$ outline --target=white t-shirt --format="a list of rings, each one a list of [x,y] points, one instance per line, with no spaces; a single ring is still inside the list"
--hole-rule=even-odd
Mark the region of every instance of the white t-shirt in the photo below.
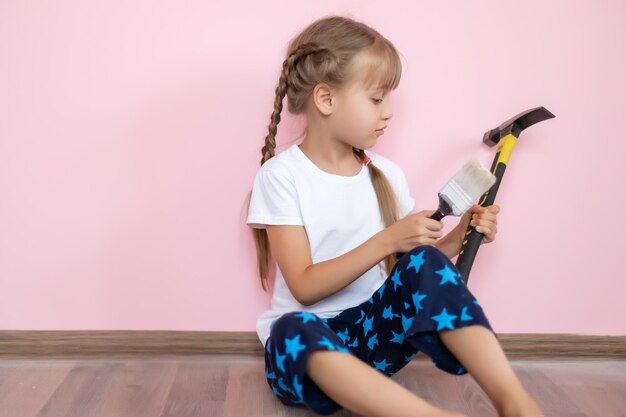
[[[266,161],[259,169],[254,180],[247,221],[250,227],[263,229],[267,225],[303,225],[309,240],[312,262],[317,263],[338,257],[360,245],[384,228],[375,192],[367,165],[363,165],[361,171],[356,176],[342,176],[323,171],[306,156],[297,144],[293,145]],[[256,326],[258,336],[264,347],[270,334],[270,324],[285,313],[292,311],[305,311],[316,314],[321,318],[333,317],[345,310],[366,301],[382,284],[387,277],[383,260],[341,290],[309,306],[302,305],[294,298],[286,284],[280,268],[276,267],[276,277],[271,300],[271,307],[259,316]],[[370,150],[364,150],[375,166],[383,171],[398,197],[401,219],[413,209],[415,203],[411,195],[406,177],[400,166],[385,157]]]

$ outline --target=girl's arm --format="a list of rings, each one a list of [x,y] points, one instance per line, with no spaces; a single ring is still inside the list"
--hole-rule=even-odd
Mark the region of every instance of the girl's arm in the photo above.
[[[304,226],[274,225],[267,225],[267,232],[271,251],[290,291],[299,303],[309,306],[339,291],[351,283],[386,257],[395,251],[387,236],[386,229],[376,234],[360,245],[348,252],[338,257],[313,264],[311,258],[309,241]]]
[[[437,241],[434,246],[442,252],[449,258],[452,259],[459,254],[462,246],[462,242],[458,239],[459,233],[459,226],[457,225],[452,231]]]

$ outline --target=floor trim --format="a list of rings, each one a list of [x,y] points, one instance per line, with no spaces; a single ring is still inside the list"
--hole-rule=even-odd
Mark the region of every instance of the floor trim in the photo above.
[[[47,358],[121,356],[224,354],[263,355],[263,348],[255,332],[183,331],[90,331],[0,331],[0,358]],[[626,335],[597,335],[554,333],[526,333],[522,334],[496,334],[508,358],[513,359],[617,359],[622,360],[626,359]]]

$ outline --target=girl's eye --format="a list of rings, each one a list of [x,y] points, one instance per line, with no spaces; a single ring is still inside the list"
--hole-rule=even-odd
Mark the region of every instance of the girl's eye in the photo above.
[[[383,99],[373,99],[373,101],[377,104],[383,101],[381,100]]]

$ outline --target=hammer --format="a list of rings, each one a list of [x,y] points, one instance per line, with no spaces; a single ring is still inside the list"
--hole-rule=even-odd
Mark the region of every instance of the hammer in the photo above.
[[[490,147],[498,146],[497,152],[495,156],[490,170],[496,178],[496,182],[483,196],[479,204],[482,208],[494,204],[495,198],[509,159],[520,133],[527,128],[539,122],[556,116],[543,107],[536,107],[518,114],[500,125],[484,134],[483,142]],[[475,227],[470,225],[465,234],[466,238],[463,242],[456,264],[463,280],[467,283],[472,265],[484,235],[476,231]]]

